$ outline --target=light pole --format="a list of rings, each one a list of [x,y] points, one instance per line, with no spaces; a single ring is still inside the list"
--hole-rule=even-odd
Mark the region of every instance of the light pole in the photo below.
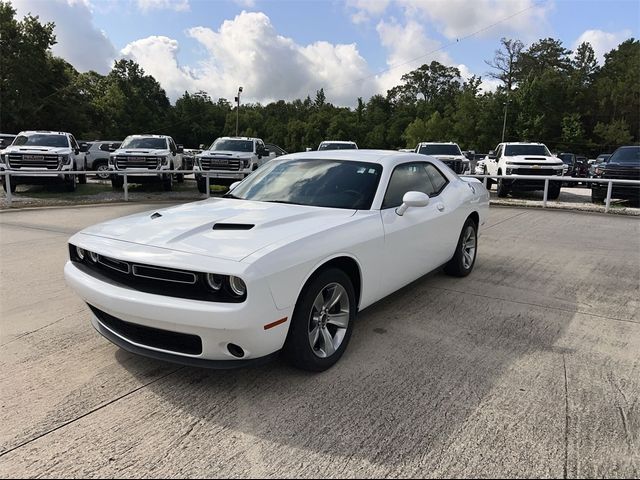
[[[240,95],[243,91],[243,87],[241,85],[238,89],[238,93],[236,97],[235,98],[236,104],[237,102],[236,129],[236,137],[238,136],[239,118],[240,97]]]
[[[503,122],[502,139],[502,143],[504,143],[505,134],[506,126],[507,110],[508,102],[508,98],[507,101],[504,102],[504,117]]]

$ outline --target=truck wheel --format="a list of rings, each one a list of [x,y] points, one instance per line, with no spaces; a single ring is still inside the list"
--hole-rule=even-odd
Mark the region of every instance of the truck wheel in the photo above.
[[[164,192],[165,191],[172,191],[173,187],[173,174],[166,174],[163,179],[162,184]]]
[[[83,185],[87,183],[87,176],[85,172],[84,174],[82,174],[78,175],[78,183]]]
[[[498,197],[503,198],[507,196],[510,190],[509,186],[507,186],[503,178],[499,178],[497,181],[497,193]]]
[[[197,186],[200,193],[204,194],[208,193],[206,191],[206,179],[204,178],[202,178],[197,180]]]
[[[602,204],[603,203],[605,199],[605,195],[603,193],[600,189],[596,187],[592,187],[591,193],[592,203]]]
[[[491,178],[486,178],[486,187],[487,191],[490,191],[492,187],[493,181]]]
[[[65,180],[66,190],[69,192],[74,192],[77,190],[78,178],[76,174],[72,174],[67,176]]]
[[[176,175],[176,179],[177,183],[184,183],[184,174],[182,173]]]
[[[122,176],[116,175],[111,175],[111,179],[112,187],[114,190],[118,190],[122,188],[124,184],[124,180]]]
[[[548,199],[551,200],[557,200],[559,197],[561,190],[561,186],[562,182],[550,182],[550,184],[548,190]]]
[[[110,176],[107,163],[105,162],[100,162],[95,165],[96,174],[97,178],[104,180],[109,179]]]
[[[16,191],[17,186],[15,182],[13,181],[11,181],[11,193],[15,193]],[[3,181],[3,188],[6,193],[7,191],[7,185],[5,181]]]

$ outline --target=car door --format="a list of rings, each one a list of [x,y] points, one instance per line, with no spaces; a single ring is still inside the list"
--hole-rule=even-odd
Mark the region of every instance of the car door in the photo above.
[[[407,163],[396,166],[391,175],[381,210],[381,215],[385,236],[385,250],[386,274],[392,291],[414,280],[438,267],[450,259],[454,251],[459,233],[454,211],[455,200],[450,196],[454,194],[448,178],[429,161]],[[402,204],[402,198],[407,191],[420,191],[430,196],[430,203],[424,207],[411,207],[401,216],[396,213],[396,208]]]
[[[498,169],[498,161],[502,153],[503,145],[499,144],[496,148],[494,152],[495,158],[490,158],[487,156],[486,166],[487,170],[487,173],[493,175],[497,175]]]

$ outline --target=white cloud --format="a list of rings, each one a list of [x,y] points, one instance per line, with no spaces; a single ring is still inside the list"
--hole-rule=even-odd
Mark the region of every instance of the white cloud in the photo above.
[[[621,43],[632,36],[631,31],[627,30],[616,32],[605,32],[601,30],[587,30],[574,42],[573,49],[574,51],[582,42],[587,42],[591,44],[597,59],[600,64],[602,65],[604,61],[604,54],[615,48]]]
[[[498,86],[502,85],[502,82],[496,79],[487,76],[483,76],[480,85],[480,90],[486,93],[490,92],[494,92],[497,90]],[[461,74],[461,78],[465,81],[469,80],[473,75],[480,76],[472,72],[465,64],[461,64],[457,66]]]
[[[136,0],[137,6],[141,11],[146,12],[153,10],[171,10],[181,12],[189,11],[190,7],[189,0]]]
[[[382,45],[387,51],[387,64],[389,69],[378,77],[380,89],[384,92],[401,82],[401,76],[423,64],[435,60],[449,66],[453,63],[447,52],[439,49],[443,46],[439,41],[428,38],[422,23],[412,20],[403,25],[394,20],[387,22],[381,19],[376,28]]]
[[[357,10],[351,17],[352,22],[356,24],[364,23],[368,21],[372,18],[380,17],[384,13],[391,2],[391,0],[347,0],[347,7]]]
[[[213,98],[223,97],[231,99],[241,84],[244,88],[243,100],[265,102],[281,99],[290,100],[314,95],[316,90],[324,88],[328,101],[344,105],[353,105],[358,96],[369,96],[377,91],[375,81],[371,76],[366,62],[360,55],[354,44],[333,44],[326,42],[318,42],[308,45],[299,45],[291,39],[278,34],[265,13],[243,12],[231,20],[225,21],[217,31],[204,27],[196,27],[188,30],[187,34],[201,44],[207,51],[208,57],[195,68],[181,67],[177,60],[178,42],[169,38],[154,36],[132,42],[121,51],[123,55],[134,60],[158,80],[173,100],[187,90],[193,92],[197,90],[207,91]],[[370,80],[360,80],[367,76]]]
[[[256,0],[234,0],[236,4],[237,4],[242,7],[251,9],[256,7]]]
[[[54,22],[56,26],[54,32],[58,43],[52,47],[53,54],[62,57],[80,71],[94,70],[103,74],[108,72],[116,55],[116,50],[106,35],[93,24],[92,14],[88,0],[51,0],[47,1],[35,0],[13,0],[13,6],[16,8],[18,19],[29,13],[39,16],[41,22]]]

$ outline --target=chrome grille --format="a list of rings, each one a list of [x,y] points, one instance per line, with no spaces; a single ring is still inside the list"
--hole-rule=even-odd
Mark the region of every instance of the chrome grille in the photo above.
[[[35,168],[55,170],[59,167],[58,155],[28,154],[12,154],[14,153],[8,155],[9,166],[11,169],[30,168]]]
[[[119,170],[132,169],[148,169],[150,170],[157,169],[159,162],[159,157],[141,156],[117,156],[115,158],[117,167]]]
[[[201,157],[200,159],[202,170],[215,170],[236,171],[240,170],[243,163],[241,159],[220,158],[212,157]]]
[[[464,172],[464,165],[463,161],[459,160],[442,160],[448,167],[452,169],[455,173],[460,174]]]

